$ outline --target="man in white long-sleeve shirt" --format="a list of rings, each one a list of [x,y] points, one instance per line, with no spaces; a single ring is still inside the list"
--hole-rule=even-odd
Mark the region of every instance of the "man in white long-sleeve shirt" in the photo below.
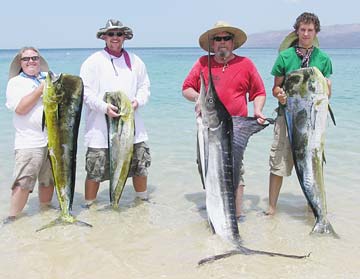
[[[111,19],[107,21],[105,27],[99,29],[97,33],[97,38],[102,39],[106,42],[105,48],[91,55],[81,66],[80,75],[84,83],[84,101],[86,112],[85,145],[87,146],[86,163],[86,167],[87,175],[85,185],[85,195],[86,205],[90,206],[96,198],[100,183],[101,182],[109,179],[109,160],[107,152],[108,145],[107,130],[105,115],[106,114],[110,117],[118,117],[118,108],[111,104],[107,104],[103,99],[105,92],[117,91],[121,91],[127,94],[132,103],[135,113],[135,127],[134,152],[129,175],[133,180],[133,184],[138,198],[145,200],[148,199],[147,188],[147,169],[150,165],[151,161],[149,148],[145,142],[149,139],[139,112],[140,108],[146,104],[150,95],[150,83],[145,65],[139,57],[134,54],[127,52],[123,47],[124,41],[132,39],[133,33],[131,29],[123,25],[120,21]]]

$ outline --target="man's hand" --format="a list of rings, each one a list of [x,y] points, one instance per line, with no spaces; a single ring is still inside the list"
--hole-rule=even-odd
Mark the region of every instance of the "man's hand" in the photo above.
[[[111,104],[108,104],[107,110],[106,114],[110,117],[115,118],[113,117],[118,117],[121,115],[117,113],[118,109],[117,107]]]

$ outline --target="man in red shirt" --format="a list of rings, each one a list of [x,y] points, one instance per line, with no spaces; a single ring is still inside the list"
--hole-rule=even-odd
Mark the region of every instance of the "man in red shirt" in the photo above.
[[[248,58],[234,54],[233,51],[245,43],[247,36],[241,29],[231,26],[227,23],[218,21],[215,26],[204,33],[200,36],[199,41],[200,47],[207,51],[210,49],[210,52],[214,54],[210,56],[211,71],[216,91],[220,99],[228,111],[231,116],[248,116],[247,100],[253,101],[254,107],[254,115],[258,120],[259,123],[263,123],[266,117],[263,115],[262,110],[265,103],[266,95],[263,81],[252,61]],[[198,98],[200,89],[200,72],[204,76],[206,87],[208,84],[209,73],[208,64],[208,55],[204,55],[197,60],[184,82],[182,88],[183,96],[190,101],[196,102]],[[236,200],[236,216],[241,218],[242,199],[244,188],[244,181],[242,178],[235,192]],[[195,110],[199,114],[199,107],[196,103]],[[245,170],[241,170],[242,175]]]

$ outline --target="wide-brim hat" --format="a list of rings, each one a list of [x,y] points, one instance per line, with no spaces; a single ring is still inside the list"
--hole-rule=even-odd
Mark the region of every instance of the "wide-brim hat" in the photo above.
[[[8,78],[9,80],[14,77],[18,75],[22,71],[21,64],[21,53],[17,53],[19,54],[16,54],[12,61],[10,65]],[[47,72],[49,71],[49,67],[47,61],[42,57],[38,51],[37,52],[40,58],[40,71],[43,72]]]
[[[208,30],[200,36],[199,41],[200,47],[206,51],[208,51],[209,45],[210,47],[210,52],[214,52],[209,41],[209,39],[211,40],[214,36],[215,35],[221,32],[226,32],[231,34],[234,36],[233,40],[234,46],[234,50],[238,48],[246,42],[247,38],[247,37],[246,33],[242,30],[236,27],[231,26],[229,23],[223,21],[219,21],[215,23],[214,27]]]
[[[281,43],[279,47],[279,52],[280,52],[291,47],[296,45],[298,42],[298,36],[296,33],[296,31],[292,31],[294,32],[289,33],[284,39]],[[319,47],[319,41],[316,35],[313,42],[313,46],[318,47]]]
[[[105,27],[99,29],[99,30],[96,35],[97,38],[99,39],[103,39],[103,35],[110,30],[114,30],[118,29],[122,31],[124,33],[125,39],[129,40],[133,38],[133,33],[132,29],[128,27],[123,25],[119,20],[109,19],[106,24]]]

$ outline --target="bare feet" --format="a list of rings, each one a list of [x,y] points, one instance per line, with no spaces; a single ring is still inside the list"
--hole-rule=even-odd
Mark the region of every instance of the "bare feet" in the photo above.
[[[274,216],[275,214],[275,210],[271,208],[270,207],[267,211],[263,211],[263,214],[266,216]]]
[[[16,218],[16,216],[10,216],[6,217],[3,221],[3,224],[8,224],[14,222]]]

